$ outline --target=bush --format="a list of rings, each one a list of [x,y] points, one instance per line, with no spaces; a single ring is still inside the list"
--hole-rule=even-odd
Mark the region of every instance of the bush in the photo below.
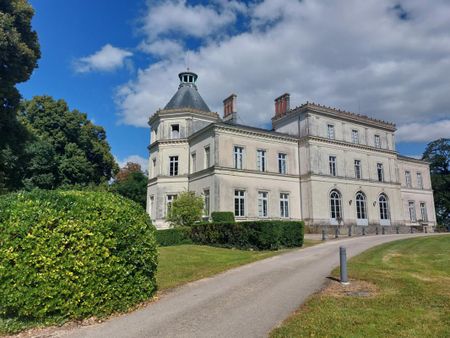
[[[235,222],[234,212],[222,212],[216,211],[211,213],[211,217],[213,222],[217,223],[224,222],[231,223]]]
[[[156,290],[155,274],[157,263],[157,255],[154,229],[148,216],[139,205],[127,199],[111,193],[86,191],[34,191],[27,193],[20,193],[4,196],[0,202],[0,317],[43,320],[48,319],[79,319],[92,316],[102,316],[117,311],[123,311],[133,305],[149,298]]]
[[[230,223],[197,223],[192,226],[191,237],[194,243],[212,245],[226,247],[234,247],[243,249],[247,249],[251,248],[261,250],[276,250],[285,247],[299,247],[303,245],[303,222],[293,221],[283,221],[269,220],[267,221],[253,221]]]
[[[161,230],[156,230],[156,241],[159,246],[168,246],[184,244],[191,244],[192,240],[190,239],[190,235],[191,229],[188,227],[179,227],[175,228]]]
[[[202,196],[196,196],[194,192],[186,191],[179,194],[176,199],[172,202],[169,214],[168,220],[172,226],[190,226],[194,223],[201,220],[203,214],[204,208],[204,204]]]

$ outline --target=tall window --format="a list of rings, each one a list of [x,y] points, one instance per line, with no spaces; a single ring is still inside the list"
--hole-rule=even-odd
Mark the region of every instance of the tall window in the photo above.
[[[258,192],[258,216],[261,217],[267,217],[268,215],[268,193],[266,192]]]
[[[417,221],[415,207],[415,203],[414,201],[410,201],[408,202],[409,212],[410,219],[412,222],[416,222]]]
[[[341,211],[342,210],[341,203],[341,197],[340,193],[336,190],[332,190],[330,194],[330,203],[331,211],[330,215],[331,219],[337,220],[341,219],[342,216]]]
[[[242,169],[243,167],[243,151],[244,151],[243,147],[235,146],[234,149],[233,157],[234,159],[234,168],[238,169]]]
[[[334,125],[330,124],[327,125],[328,139],[335,139],[335,132]]]
[[[234,198],[235,204],[235,216],[240,217],[245,216],[245,191],[243,190],[235,190],[234,196],[236,197]]]
[[[405,171],[405,177],[406,183],[406,187],[410,188],[412,187],[411,180],[411,175],[410,171]]]
[[[289,194],[285,193],[280,193],[280,216],[284,218],[290,217],[289,216]]]
[[[264,150],[259,149],[258,151],[257,149],[257,170],[262,171],[266,171],[266,151]]]
[[[384,173],[383,164],[381,163],[377,163],[377,175],[378,181],[383,182],[384,180]]]
[[[154,196],[150,196],[150,200],[149,203],[150,201],[149,209],[151,218],[154,219],[156,218],[154,212]]]
[[[423,189],[423,183],[422,174],[419,172],[416,173],[417,177],[416,175],[417,179],[417,185],[419,189]]]
[[[178,174],[178,156],[170,156],[169,159],[169,175],[172,176],[177,176]]]
[[[287,155],[283,153],[279,153],[278,156],[278,170],[280,174],[286,174],[287,172]]]
[[[209,216],[210,214],[210,193],[209,189],[205,189],[204,192],[204,214],[205,216]]]
[[[336,176],[336,156],[329,156],[329,169],[330,175],[335,176]]]
[[[172,125],[171,126],[171,139],[176,139],[180,138],[180,129],[179,124],[174,124]]]
[[[374,138],[374,143],[376,148],[381,148],[381,142],[380,137],[379,135],[375,135]]]
[[[153,177],[157,176],[156,175],[156,158],[153,158],[152,161],[152,167]]]
[[[355,178],[360,179],[361,179],[361,161],[359,160],[354,160],[354,166],[355,174]]]
[[[359,134],[358,130],[352,130],[352,143],[357,144],[359,144]]]
[[[366,197],[362,192],[358,192],[356,195],[356,203],[357,219],[367,219],[367,214]]]
[[[170,214],[171,209],[173,201],[176,199],[177,195],[170,194],[172,195],[167,195],[166,202],[166,216],[167,218]]]
[[[388,200],[386,195],[382,194],[379,197],[379,205],[380,219],[382,220],[386,220],[390,219],[389,212],[389,205]]]
[[[422,221],[427,222],[428,220],[427,210],[425,202],[421,202],[420,205],[421,217]]]
[[[210,147],[208,146],[204,148],[205,156],[205,168],[209,168],[211,164],[210,153]]]
[[[192,173],[196,172],[197,161],[196,160],[196,154],[195,152],[191,154],[191,160],[192,165],[191,167],[192,169]]]

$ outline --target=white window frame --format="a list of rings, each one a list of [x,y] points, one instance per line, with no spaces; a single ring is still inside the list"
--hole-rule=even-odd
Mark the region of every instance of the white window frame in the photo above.
[[[362,179],[361,160],[354,160],[354,164],[355,178],[357,179]]]
[[[421,218],[423,222],[428,222],[428,216],[426,204],[425,202],[420,202],[420,206]]]
[[[415,201],[408,201],[408,206],[410,221],[414,223],[417,222],[417,217],[415,207]]]
[[[267,170],[267,151],[263,149],[257,149],[257,170],[262,172],[266,172]]]
[[[170,137],[172,139],[179,139],[180,137],[180,124],[178,123],[173,123],[175,124],[171,124]],[[174,130],[175,125],[176,126],[178,127],[178,131]]]
[[[191,155],[191,164],[192,162],[191,168],[191,172],[194,173],[197,171],[197,165],[196,152],[192,152]]]
[[[243,169],[244,155],[244,147],[240,146],[234,146],[233,149],[233,164],[235,169]]]
[[[327,133],[328,139],[333,140],[335,139],[335,126],[332,124],[327,124]]]
[[[278,153],[278,172],[281,174],[287,174],[287,154],[283,153]]]
[[[374,146],[377,148],[381,148],[381,139],[380,135],[376,134],[375,136],[374,134]]]
[[[383,225],[390,225],[390,219],[389,200],[388,198],[384,193],[379,195],[378,200],[379,206],[379,210],[380,224]]]
[[[423,177],[421,172],[416,172],[417,185],[419,189],[424,189],[423,182]]]
[[[280,217],[285,218],[289,218],[289,193],[280,193]]]
[[[412,188],[412,185],[411,172],[407,170],[406,172],[405,170],[405,183],[407,188]]]
[[[329,174],[332,176],[337,176],[337,160],[336,156],[332,155],[330,155],[329,158]]]
[[[166,210],[165,208],[166,214],[166,218],[168,217],[170,212],[171,206],[173,202],[177,197],[177,194],[167,194],[166,197]]]
[[[266,191],[258,191],[258,216],[262,218],[267,218],[268,216],[268,192]]]
[[[209,216],[210,214],[210,189],[204,189],[204,214],[205,216]]]
[[[179,156],[175,155],[171,156],[169,156],[169,176],[178,176],[179,174]]]
[[[367,206],[367,200],[366,196],[363,192],[359,191],[356,195],[355,197],[356,211],[357,225],[368,225]]]
[[[246,191],[241,189],[235,189],[234,192],[234,213],[235,217],[245,217],[246,210],[245,207]]]
[[[383,163],[377,163],[377,178],[379,182],[382,182],[386,181],[384,179],[384,170]]]
[[[353,129],[352,132],[352,143],[357,144],[359,144],[359,131],[355,129]]]
[[[339,190],[334,189],[330,192],[329,196],[330,210],[330,218],[331,222],[333,225],[338,224],[338,221],[340,217],[342,220],[342,195]]]
[[[205,169],[210,167],[211,165],[211,153],[210,149],[211,149],[209,145],[208,145],[204,147],[204,161]]]

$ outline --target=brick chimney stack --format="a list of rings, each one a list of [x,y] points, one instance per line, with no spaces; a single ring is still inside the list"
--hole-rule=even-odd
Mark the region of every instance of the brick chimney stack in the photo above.
[[[230,96],[226,98],[223,102],[224,106],[224,112],[223,119],[225,122],[236,123],[237,121],[236,103],[237,95],[233,94],[230,95]]]
[[[286,114],[286,112],[290,110],[290,93],[286,93],[282,95],[275,99],[275,117],[280,117]]]

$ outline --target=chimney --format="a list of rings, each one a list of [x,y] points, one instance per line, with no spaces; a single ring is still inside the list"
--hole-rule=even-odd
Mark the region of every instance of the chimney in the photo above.
[[[275,99],[275,117],[280,117],[286,114],[290,109],[290,93],[286,93],[282,95]]]
[[[224,106],[224,113],[223,118],[224,122],[227,122],[235,124],[237,122],[236,101],[237,95],[233,94],[232,94],[230,96],[226,98],[223,102]]]

